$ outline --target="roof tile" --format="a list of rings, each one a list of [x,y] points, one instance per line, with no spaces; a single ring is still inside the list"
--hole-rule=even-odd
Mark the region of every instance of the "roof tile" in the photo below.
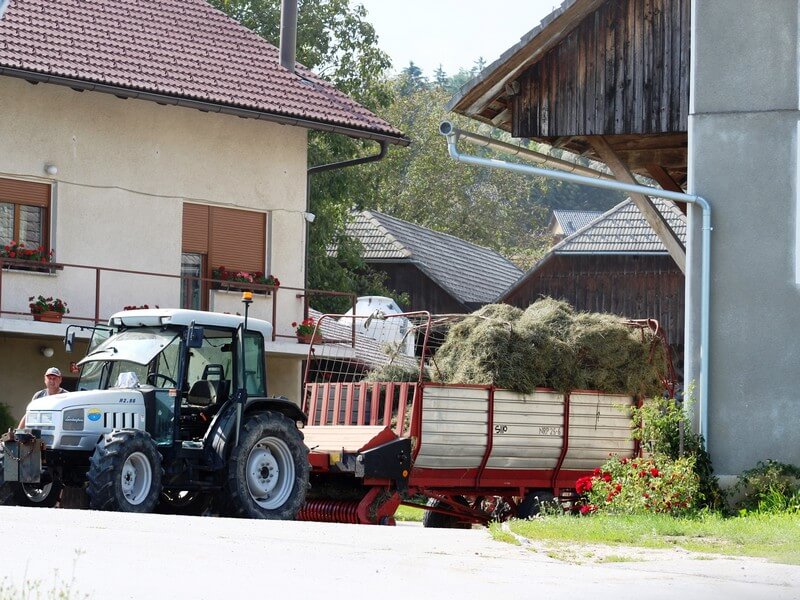
[[[458,301],[468,306],[490,303],[523,274],[514,264],[493,250],[476,245],[451,235],[439,232],[374,211],[363,211],[348,225],[347,233],[361,241],[365,250],[364,259],[369,260],[380,260],[388,262],[408,261],[416,265]]]
[[[299,118],[402,138],[399,131],[301,65],[292,73],[280,66],[278,49],[250,30],[213,8],[204,0],[12,0],[0,25],[0,68],[4,67],[241,108],[275,115]]]

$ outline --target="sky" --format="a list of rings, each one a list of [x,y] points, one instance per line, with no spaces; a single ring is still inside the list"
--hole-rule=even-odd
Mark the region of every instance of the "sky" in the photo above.
[[[392,57],[395,72],[405,68],[412,61],[423,70],[423,74],[430,78],[440,63],[448,75],[453,75],[461,68],[471,68],[480,56],[490,65],[506,50],[518,42],[523,35],[538,25],[540,20],[561,4],[561,0],[495,0],[491,2],[478,2],[474,0],[350,0],[351,5],[363,4],[368,13],[367,20],[374,26],[379,37],[379,47]]]

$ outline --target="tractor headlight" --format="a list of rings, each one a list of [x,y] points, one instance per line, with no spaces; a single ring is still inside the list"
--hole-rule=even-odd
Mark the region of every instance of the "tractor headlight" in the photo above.
[[[50,411],[31,411],[27,413],[25,423],[26,427],[41,426],[52,426],[54,422],[54,413]]]

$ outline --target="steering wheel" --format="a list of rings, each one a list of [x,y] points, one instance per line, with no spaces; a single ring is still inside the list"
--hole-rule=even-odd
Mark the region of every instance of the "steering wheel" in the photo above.
[[[150,373],[147,377],[147,382],[150,383],[156,387],[160,387],[157,384],[159,379],[163,379],[163,382],[169,383],[176,387],[177,387],[177,382],[172,378],[168,376],[161,373]]]

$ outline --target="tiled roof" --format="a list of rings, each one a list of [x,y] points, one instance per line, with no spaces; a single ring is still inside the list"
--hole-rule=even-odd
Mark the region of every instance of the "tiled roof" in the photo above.
[[[552,249],[552,253],[561,255],[572,254],[661,253],[666,255],[667,251],[655,232],[646,221],[637,207],[631,200],[627,199],[575,233],[563,240]],[[686,218],[672,202],[655,198],[653,202],[682,242],[686,243]]]
[[[388,137],[390,141],[407,142],[399,131],[299,64],[294,75],[280,65],[278,49],[253,32],[212,7],[204,0],[12,0],[0,24],[0,73],[24,77],[28,74],[53,77],[53,81],[69,85],[70,81],[93,84],[149,94],[200,102],[273,117],[287,123],[299,119],[304,126],[329,125]]]
[[[416,265],[455,299],[467,306],[491,302],[523,274],[513,263],[494,251],[444,233],[438,232],[374,211],[360,212],[347,229],[348,234],[360,240],[365,248],[366,261],[409,262]]]
[[[603,213],[596,211],[560,210],[553,210],[553,216],[561,227],[565,236],[569,236],[590,223]]]

